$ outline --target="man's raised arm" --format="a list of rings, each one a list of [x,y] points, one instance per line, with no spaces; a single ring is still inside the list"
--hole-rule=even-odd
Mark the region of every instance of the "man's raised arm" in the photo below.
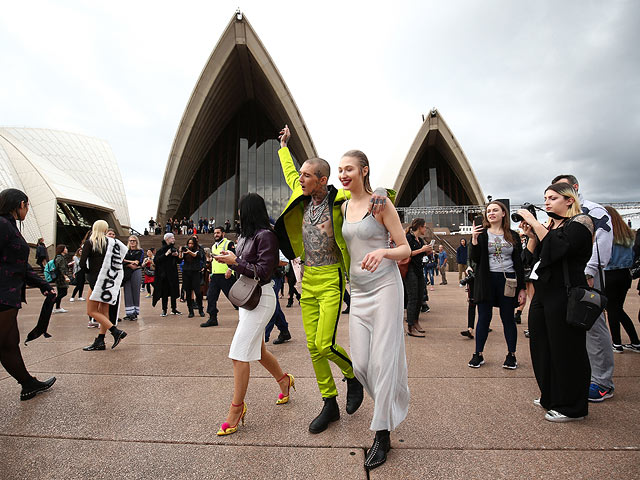
[[[279,138],[281,147],[278,153],[281,163],[281,167],[286,181],[291,190],[294,190],[299,184],[299,174],[296,168],[292,157],[287,145],[291,135],[289,128],[286,124],[282,130],[281,130]]]

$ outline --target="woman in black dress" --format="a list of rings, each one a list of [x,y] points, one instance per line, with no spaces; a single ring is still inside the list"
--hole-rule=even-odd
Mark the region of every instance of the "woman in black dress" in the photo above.
[[[534,372],[542,396],[533,403],[548,410],[545,419],[552,422],[565,422],[584,419],[588,412],[588,400],[591,372],[586,346],[586,331],[569,325],[566,321],[567,305],[568,300],[563,268],[566,261],[570,286],[588,286],[584,271],[587,261],[591,258],[594,226],[590,217],[581,213],[577,192],[568,183],[555,183],[545,190],[545,208],[550,218],[548,224],[543,225],[526,209],[517,210],[524,220],[520,226],[529,238],[524,254],[525,262],[532,266],[530,278],[534,284],[535,291],[529,311],[530,350]]]
[[[42,382],[29,374],[22,358],[19,346],[19,332],[17,322],[17,315],[22,303],[25,302],[26,285],[38,287],[44,295],[56,294],[56,290],[38,276],[28,263],[29,247],[18,228],[17,222],[22,222],[28,213],[29,203],[27,195],[22,191],[15,189],[5,189],[0,194],[0,257],[2,261],[0,265],[0,362],[7,372],[22,385],[21,400],[28,400],[38,393],[51,387],[56,380],[54,376]]]

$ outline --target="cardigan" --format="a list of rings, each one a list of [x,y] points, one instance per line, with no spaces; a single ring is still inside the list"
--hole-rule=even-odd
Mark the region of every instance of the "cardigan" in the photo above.
[[[489,301],[492,297],[491,292],[491,288],[488,245],[488,234],[486,228],[478,237],[478,244],[474,246],[471,242],[471,254],[470,258],[476,263],[474,287],[473,298],[476,303],[481,303]],[[513,240],[513,246],[512,259],[517,281],[517,291],[525,289],[524,270],[523,264],[521,256],[522,252],[522,247],[519,235],[512,230],[510,230]],[[517,295],[513,300],[517,302]]]

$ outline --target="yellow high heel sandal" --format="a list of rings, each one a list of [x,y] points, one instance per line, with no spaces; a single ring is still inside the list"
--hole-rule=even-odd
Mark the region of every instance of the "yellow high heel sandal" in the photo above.
[[[238,426],[241,420],[244,426],[244,418],[247,411],[247,407],[245,402],[242,404],[238,404],[238,405],[231,403],[231,406],[236,407],[242,406],[242,412],[235,425],[231,426],[228,422],[221,423],[220,429],[217,433],[218,436],[230,435],[236,432],[238,428]]]
[[[286,396],[281,393],[279,394],[278,399],[276,402],[277,405],[280,405],[285,404],[289,402],[290,389],[293,387],[294,391],[296,389],[295,386],[295,379],[293,375],[286,373],[285,374],[285,375],[278,380],[278,383],[286,377],[289,377],[289,383]]]

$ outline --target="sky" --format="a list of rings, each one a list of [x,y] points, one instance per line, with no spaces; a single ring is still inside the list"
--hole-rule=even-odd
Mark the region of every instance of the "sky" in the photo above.
[[[108,140],[119,163],[126,190],[132,226],[142,232],[150,216],[155,217],[164,171],[178,125],[200,74],[223,31],[239,6],[261,39],[292,94],[318,151],[335,169],[343,152],[356,148],[364,151],[370,159],[372,184],[391,187],[426,114],[436,106],[470,161],[485,195],[521,202],[541,203],[544,189],[557,173],[575,173],[586,198],[601,202],[640,201],[638,168],[640,147],[640,2],[583,0],[522,2],[509,0],[300,2],[226,1],[36,1],[3,3],[0,19],[0,125],[58,129]]]

